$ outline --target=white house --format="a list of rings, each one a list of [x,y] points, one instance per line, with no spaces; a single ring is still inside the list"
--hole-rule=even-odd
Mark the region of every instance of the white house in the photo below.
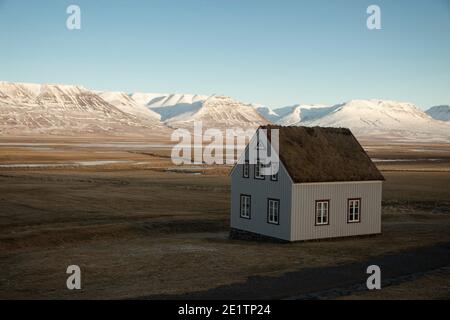
[[[349,129],[340,128],[263,126],[259,128],[231,172],[231,228],[230,237],[235,238],[259,238],[280,239],[286,241],[294,241],[375,234],[381,233],[381,210],[382,184],[384,178]],[[270,142],[271,135],[267,134],[268,146],[253,142],[265,132],[272,132],[278,128],[279,143],[278,147],[279,169],[277,174],[262,174],[263,164],[259,161],[249,161],[251,157],[250,148],[258,153],[267,148],[272,149]]]

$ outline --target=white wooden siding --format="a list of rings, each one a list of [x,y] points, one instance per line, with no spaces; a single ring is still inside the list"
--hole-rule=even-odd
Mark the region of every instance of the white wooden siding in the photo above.
[[[249,178],[243,178],[243,164],[237,164],[231,174],[231,216],[230,227],[238,229],[248,231],[285,240],[291,240],[291,197],[292,181],[284,167],[280,165],[278,177],[278,181],[271,181],[270,176],[265,176],[264,180],[254,179],[254,165],[250,165],[250,173]],[[280,199],[280,206],[279,225],[270,224],[267,220],[267,207],[269,198]],[[240,217],[240,194],[251,195],[251,219],[245,219]]]
[[[292,188],[292,210],[291,241],[350,236],[370,234],[377,234],[381,232],[381,207],[382,185],[382,181],[376,181],[372,182],[313,183],[303,184],[294,184]],[[329,225],[315,226],[315,200],[329,200]],[[347,223],[347,200],[350,198],[361,198],[360,223]]]

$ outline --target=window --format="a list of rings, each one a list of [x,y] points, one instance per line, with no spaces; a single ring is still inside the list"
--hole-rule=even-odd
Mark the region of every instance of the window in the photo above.
[[[259,150],[264,150],[265,148],[264,149],[264,144],[262,143],[264,138],[260,136],[260,132],[258,129],[256,139],[257,139],[256,144],[256,149]]]
[[[268,223],[273,224],[279,224],[279,215],[280,201],[276,199],[268,199]]]
[[[249,195],[240,194],[240,216],[241,218],[250,219],[251,217],[251,196]]]
[[[255,175],[254,173],[255,179],[265,179],[264,174],[263,176],[261,172],[262,170],[262,163],[258,160],[256,164],[255,165]]]
[[[278,172],[275,173],[271,175],[271,181],[278,181]],[[274,167],[272,165],[272,172],[274,171]],[[278,168],[279,170],[279,166],[278,164]]]
[[[250,161],[246,160],[243,166],[243,177],[245,178],[249,178],[249,174],[250,176],[249,172],[250,168],[249,167],[249,162]]]
[[[316,225],[328,225],[329,223],[329,200],[320,200],[316,201]]]
[[[348,199],[348,221],[349,223],[353,223],[360,222],[360,209],[361,199],[359,198],[355,198],[357,199]]]

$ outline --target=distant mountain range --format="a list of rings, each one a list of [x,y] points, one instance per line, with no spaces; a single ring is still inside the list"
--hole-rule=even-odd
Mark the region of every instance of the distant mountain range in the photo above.
[[[299,104],[276,109],[239,102],[229,97],[213,95],[145,93],[104,92],[90,90],[80,86],[33,84],[0,82],[0,135],[53,135],[72,136],[95,135],[118,136],[137,136],[144,137],[158,134],[168,136],[174,128],[192,128],[194,121],[203,121],[203,128],[217,128],[221,129],[239,127],[246,129],[269,123],[285,125],[348,127],[359,137],[374,139],[408,140],[434,142],[450,142],[449,105],[433,107],[424,112],[412,104],[385,100],[353,100],[345,103],[333,105],[305,105]]]
[[[183,94],[160,94],[158,97],[153,94],[136,93],[131,95],[134,100],[139,102],[149,109],[159,114],[163,123],[172,128],[192,128],[194,121],[202,121],[204,128],[220,128],[218,129],[233,127],[255,127],[267,123],[267,120],[262,116],[250,105],[239,102],[229,97],[215,95],[211,96]]]
[[[82,135],[121,135],[130,133],[143,134],[151,129],[166,130],[165,126],[160,122],[158,114],[136,103],[126,95],[118,93],[97,93],[80,86],[50,85],[28,84],[0,82],[0,131],[2,135],[36,135],[40,134],[77,136]]]
[[[262,114],[270,114],[272,122],[282,125],[293,125],[335,127],[349,127],[356,136],[375,139],[375,138],[397,140],[444,141],[450,141],[450,123],[448,119],[449,110],[447,106],[434,107],[425,112],[410,103],[371,99],[373,100],[352,100],[345,103],[330,106],[318,105],[297,105],[273,110],[269,110],[265,107],[256,109]]]

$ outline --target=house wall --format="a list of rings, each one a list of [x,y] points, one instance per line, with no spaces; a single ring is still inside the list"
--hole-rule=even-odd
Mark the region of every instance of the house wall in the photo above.
[[[376,234],[381,232],[381,211],[382,181],[371,181],[369,182],[311,183],[305,184],[294,184],[292,188],[292,210],[291,241],[307,240],[314,239],[372,234]],[[315,226],[315,200],[329,200],[329,225]],[[347,223],[347,200],[350,198],[361,198],[361,218],[359,223]]]
[[[239,164],[235,166],[231,176],[231,219],[230,224],[231,228],[235,228],[285,240],[290,240],[291,232],[291,199],[292,181],[284,167],[281,164],[278,176],[278,181],[271,181],[270,176],[266,176],[264,180],[259,180],[254,178],[254,165],[250,165],[250,178],[243,178],[243,165]],[[267,208],[268,198],[275,198],[280,200],[280,212],[279,225],[269,224],[267,221]],[[251,219],[240,218],[240,194],[246,194],[251,195]]]

